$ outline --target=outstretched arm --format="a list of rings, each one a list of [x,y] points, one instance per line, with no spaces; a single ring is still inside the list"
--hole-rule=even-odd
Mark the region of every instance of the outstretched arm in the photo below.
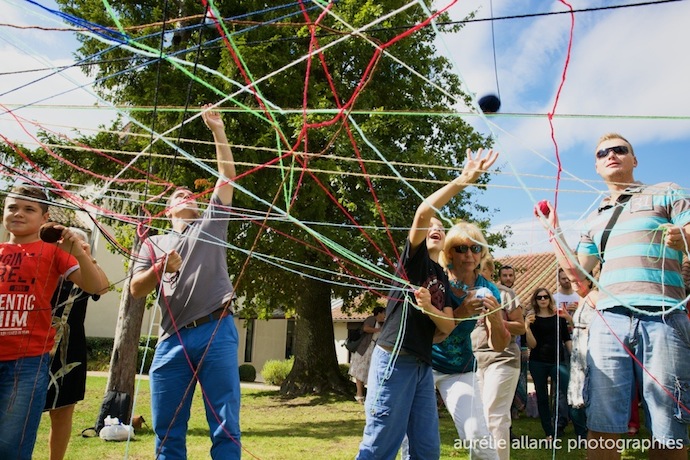
[[[232,152],[230,148],[225,130],[225,126],[220,113],[211,109],[211,104],[206,104],[202,113],[202,117],[206,125],[212,132],[216,146],[217,164],[218,171],[221,176],[216,183],[216,193],[220,200],[225,205],[230,205],[232,201],[234,187],[232,182],[236,176],[235,166]]]
[[[61,238],[57,244],[61,249],[73,255],[77,260],[80,267],[69,275],[68,279],[73,282],[84,291],[90,294],[103,294],[109,290],[109,280],[103,271],[92,257],[90,251],[90,246],[81,239],[76,233],[65,227],[57,224],[54,228],[62,228],[62,233]]]
[[[539,217],[544,227],[549,233],[550,237],[559,265],[563,268],[565,273],[573,284],[573,288],[581,297],[585,297],[589,291],[586,274],[592,271],[598,262],[597,257],[591,255],[580,253],[576,254],[578,265],[574,264],[566,254],[573,253],[562,238],[562,233],[560,228],[557,214],[550,202],[546,202],[549,212],[546,216],[535,206],[535,215]]]
[[[430,225],[431,218],[456,195],[470,185],[476,182],[480,175],[493,165],[499,154],[490,149],[485,156],[483,153],[483,149],[479,149],[475,156],[470,149],[467,149],[467,160],[461,175],[438,190],[424,200],[417,209],[409,234],[409,239],[412,249],[417,248],[425,239],[427,234],[427,230]]]

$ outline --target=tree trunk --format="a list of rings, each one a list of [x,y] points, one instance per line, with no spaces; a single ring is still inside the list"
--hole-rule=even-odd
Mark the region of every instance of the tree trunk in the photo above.
[[[145,306],[146,298],[134,299],[129,291],[133,261],[130,262],[129,276],[124,282],[119,309],[118,318],[110,364],[106,391],[116,391],[125,393],[130,396],[130,401],[133,401],[136,374],[138,370],[137,365],[138,349]],[[140,245],[138,238],[133,249],[133,254],[138,253]],[[128,413],[131,418],[131,402]]]
[[[281,394],[287,397],[294,397],[311,394],[325,394],[332,393],[352,396],[355,392],[355,384],[341,374],[338,364],[335,349],[331,305],[331,290],[328,284],[320,281],[303,277],[301,302],[297,308],[297,316],[295,328],[296,339],[295,344],[294,364],[290,373],[281,386]]]

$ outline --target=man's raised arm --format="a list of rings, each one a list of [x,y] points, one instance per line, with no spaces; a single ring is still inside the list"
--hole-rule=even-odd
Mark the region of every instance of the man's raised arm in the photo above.
[[[202,112],[202,117],[206,125],[211,131],[213,135],[216,147],[217,163],[218,171],[221,176],[216,183],[216,193],[220,200],[225,205],[231,205],[234,189],[233,182],[236,176],[236,172],[233,155],[229,144],[225,130],[225,126],[220,113],[215,110],[210,109],[211,104],[204,105],[204,112]]]

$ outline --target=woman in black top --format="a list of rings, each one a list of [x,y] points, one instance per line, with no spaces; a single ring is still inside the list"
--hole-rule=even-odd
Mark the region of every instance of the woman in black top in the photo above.
[[[548,377],[557,382],[558,392],[567,395],[569,376],[568,362],[565,360],[564,347],[570,352],[572,343],[566,320],[557,315],[552,296],[546,288],[537,288],[532,295],[531,304],[534,312],[528,315],[525,320],[527,345],[530,349],[529,368],[535,387],[539,415],[546,437],[551,439],[554,435],[554,426],[548,391]]]

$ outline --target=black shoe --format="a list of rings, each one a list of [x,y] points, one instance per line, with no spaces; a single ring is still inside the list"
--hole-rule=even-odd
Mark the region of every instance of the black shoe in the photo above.
[[[565,427],[559,427],[557,430],[556,437],[560,438],[564,436]]]

